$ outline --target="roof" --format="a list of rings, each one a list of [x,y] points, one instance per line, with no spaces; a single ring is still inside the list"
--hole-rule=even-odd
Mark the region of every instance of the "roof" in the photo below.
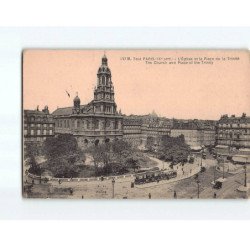
[[[51,114],[54,116],[64,116],[71,115],[73,112],[72,111],[74,107],[66,107],[64,108],[58,108]],[[90,111],[91,111],[93,101],[92,101],[86,105],[80,105],[81,114],[82,113],[86,113]]]
[[[59,116],[68,115],[72,114],[72,111],[73,107],[67,107],[63,108],[59,108],[55,110],[52,114],[54,116]]]
[[[217,122],[220,123],[249,123],[250,121],[250,116],[246,116],[246,114],[245,114],[241,116],[238,116],[238,117],[234,115],[230,116],[226,115],[222,115],[219,121]]]
[[[44,112],[36,110],[24,110],[24,114],[29,115],[46,115]]]
[[[136,125],[141,125],[142,122],[141,119],[137,119],[129,118],[126,117],[123,121],[123,124],[126,125],[131,125],[129,126]]]
[[[214,148],[219,148],[228,149],[229,147],[230,146],[222,145],[218,145]]]

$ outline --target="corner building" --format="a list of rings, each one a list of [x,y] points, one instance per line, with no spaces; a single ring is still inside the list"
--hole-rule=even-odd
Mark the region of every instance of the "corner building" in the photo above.
[[[55,129],[54,128],[54,123],[53,118],[49,113],[49,111],[48,106],[44,106],[46,107],[41,111],[38,110],[38,108],[35,110],[24,110],[23,115],[23,127],[24,143],[25,147],[28,144],[35,144],[42,145],[43,141],[44,141],[49,137],[53,137]]]
[[[244,112],[241,117],[237,117],[233,114],[230,118],[226,113],[226,115],[222,115],[220,119],[217,124],[216,131],[216,141],[217,145],[221,145],[238,148],[238,149],[243,148],[250,148],[250,116],[247,116]]]
[[[101,65],[98,70],[97,75],[97,83],[94,92],[94,99],[89,103],[85,105],[81,105],[81,101],[77,94],[73,102],[73,107],[59,108],[52,113],[55,120],[55,133],[60,134],[64,133],[69,134],[73,134],[77,140],[80,147],[84,148],[89,146],[124,138],[123,137],[123,117],[121,113],[117,111],[117,107],[114,96],[114,89],[111,72],[108,66],[108,60],[105,54],[102,58]]]

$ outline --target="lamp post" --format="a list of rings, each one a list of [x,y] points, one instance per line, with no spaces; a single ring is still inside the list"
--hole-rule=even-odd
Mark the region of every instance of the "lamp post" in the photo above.
[[[202,166],[202,162],[203,152],[203,148],[201,151],[201,168]]]
[[[225,170],[224,172],[225,168],[225,159],[223,157],[223,180],[224,178],[224,174]]]
[[[216,164],[214,167],[214,183],[215,185],[216,177]]]
[[[199,200],[200,190],[200,182],[197,178],[197,182],[196,180],[198,189],[197,192],[198,190],[197,196],[198,194],[198,198]]]
[[[114,200],[114,191],[115,179],[113,177],[112,182],[112,197]]]
[[[243,169],[244,167],[244,173],[245,171],[244,176],[245,174],[244,186],[247,187],[247,157],[245,157],[245,163]]]

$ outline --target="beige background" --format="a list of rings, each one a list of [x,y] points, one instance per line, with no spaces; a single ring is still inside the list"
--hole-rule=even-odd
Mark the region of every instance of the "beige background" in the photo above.
[[[146,114],[154,110],[162,116],[180,118],[219,119],[220,115],[226,113],[240,115],[245,112],[250,116],[250,90],[249,55],[248,51],[226,51],[213,50],[209,51],[195,50],[105,50],[111,72],[115,90],[115,98],[119,109],[126,114]],[[72,106],[74,96],[77,91],[83,105],[93,99],[93,89],[96,84],[96,75],[104,50],[25,50],[23,57],[23,97],[24,109],[35,109],[38,104],[41,110],[47,104],[51,112],[58,107]],[[216,62],[212,65],[162,65],[156,64],[148,65],[143,61],[123,61],[120,57],[172,57],[176,58],[181,57],[240,57],[239,61],[226,61]],[[72,95],[69,99],[66,90]]]

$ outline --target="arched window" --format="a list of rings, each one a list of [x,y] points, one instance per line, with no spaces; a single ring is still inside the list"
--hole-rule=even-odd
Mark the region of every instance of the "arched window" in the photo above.
[[[90,129],[90,123],[87,119],[87,129]]]
[[[105,85],[105,76],[102,76],[102,84]]]
[[[118,129],[118,121],[115,121],[115,129]]]
[[[99,129],[99,120],[96,120],[95,123],[95,129]]]

